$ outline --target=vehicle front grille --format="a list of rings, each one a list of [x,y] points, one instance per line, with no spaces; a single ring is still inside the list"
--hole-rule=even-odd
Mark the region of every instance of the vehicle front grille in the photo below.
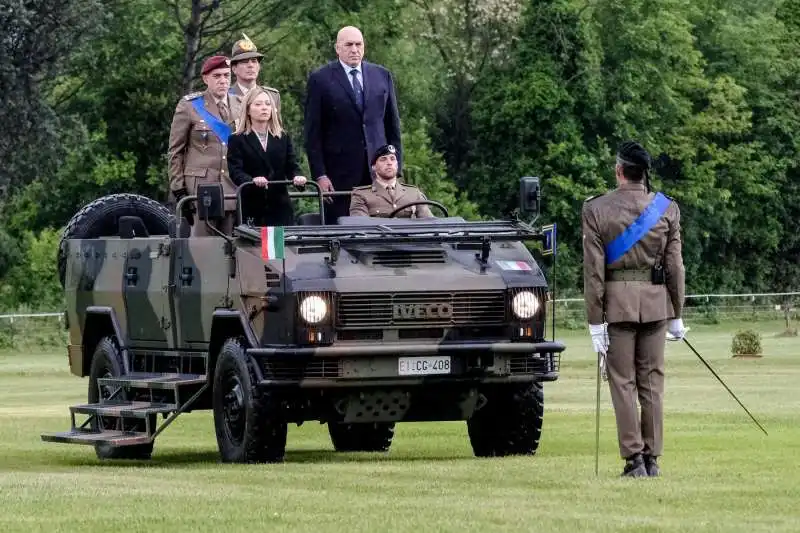
[[[415,292],[388,294],[382,293],[360,293],[340,294],[338,299],[337,320],[337,328],[396,328],[417,327],[490,326],[506,324],[506,294],[503,290],[492,291],[438,292]]]
[[[294,361],[265,359],[263,362],[263,371],[265,379],[273,379],[296,380],[307,378],[336,378],[341,376],[341,361],[337,359],[317,359],[302,362]]]
[[[516,355],[511,357],[510,364],[510,374],[547,374],[559,371],[560,361],[560,352],[546,354]]]

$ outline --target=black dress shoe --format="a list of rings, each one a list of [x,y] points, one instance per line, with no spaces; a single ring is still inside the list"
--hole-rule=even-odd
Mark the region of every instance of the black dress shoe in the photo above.
[[[648,472],[640,453],[626,459],[626,463],[623,471],[620,477],[648,477]]]
[[[646,470],[649,477],[660,477],[660,471],[659,467],[657,463],[657,458],[653,456],[645,455],[643,459]]]

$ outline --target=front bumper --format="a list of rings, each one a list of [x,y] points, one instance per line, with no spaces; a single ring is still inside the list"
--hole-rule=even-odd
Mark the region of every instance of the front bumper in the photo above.
[[[448,355],[463,354],[510,354],[561,353],[566,347],[560,342],[513,343],[509,342],[491,342],[489,343],[463,343],[419,344],[405,343],[374,345],[344,345],[313,347],[270,347],[252,348],[247,350],[249,354],[259,357],[313,357],[326,358],[347,357],[404,356]]]
[[[509,342],[463,342],[435,344],[400,343],[371,345],[344,345],[313,347],[272,346],[247,349],[248,353],[258,362],[259,384],[263,386],[283,386],[292,385],[304,388],[372,387],[430,385],[438,383],[515,383],[533,381],[555,381],[558,377],[560,355],[566,347],[560,342],[513,343]],[[399,369],[400,358],[446,356],[450,366],[449,373],[426,375],[401,375]]]

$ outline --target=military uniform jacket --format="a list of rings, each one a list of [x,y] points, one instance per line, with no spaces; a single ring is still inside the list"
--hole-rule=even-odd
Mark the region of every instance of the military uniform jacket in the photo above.
[[[394,186],[394,200],[386,186],[375,182],[370,186],[355,187],[352,192],[350,206],[350,216],[388,217],[396,208],[415,201],[427,200],[421,190],[414,186],[403,184],[398,181]],[[428,205],[418,205],[404,209],[394,216],[404,218],[410,218],[414,216],[421,218],[433,217]]]
[[[189,194],[195,194],[198,185],[205,184],[222,183],[224,194],[235,194],[236,189],[229,175],[226,155],[227,147],[213,131],[208,123],[197,113],[192,104],[193,100],[202,98],[205,110],[220,119],[218,107],[211,93],[206,91],[201,93],[193,93],[182,98],[177,105],[170,129],[169,146],[169,166],[170,190],[175,191],[185,187]],[[236,98],[228,96],[229,124],[233,133],[235,127],[234,120],[239,115],[240,103]],[[225,210],[235,210],[235,200],[225,200]]]
[[[245,97],[245,93],[241,89],[238,83],[233,83],[229,91],[229,94],[234,96],[240,106]],[[279,112],[281,100],[280,93],[277,89],[262,85],[260,87],[265,90],[270,92],[275,99]],[[236,117],[237,121],[239,118],[238,113]]]
[[[680,229],[680,211],[676,202],[672,201],[663,216],[634,246],[612,264],[606,264],[606,246],[636,220],[653,198],[654,193],[647,193],[643,184],[627,183],[604,195],[587,200],[583,206],[582,215],[584,267],[584,296],[588,322],[592,324],[627,322],[642,323],[681,317],[685,292],[685,276]],[[665,268],[666,284],[658,285],[646,280],[628,281],[610,281],[611,276],[624,277],[609,271],[634,270],[644,275],[658,260]]]

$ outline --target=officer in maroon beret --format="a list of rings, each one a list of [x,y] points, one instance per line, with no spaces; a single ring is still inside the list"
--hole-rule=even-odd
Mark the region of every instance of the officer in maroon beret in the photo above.
[[[239,115],[240,107],[238,99],[229,94],[231,79],[230,59],[218,54],[205,60],[201,68],[202,79],[206,87],[204,91],[188,94],[178,102],[171,126],[169,141],[169,167],[170,191],[175,201],[188,194],[196,194],[198,185],[222,183],[224,194],[235,194],[236,187],[229,177],[226,158],[228,137],[234,129]],[[225,200],[226,217],[218,228],[227,234],[231,234],[235,218],[235,200]],[[194,222],[192,236],[203,236],[212,235],[204,223]]]

